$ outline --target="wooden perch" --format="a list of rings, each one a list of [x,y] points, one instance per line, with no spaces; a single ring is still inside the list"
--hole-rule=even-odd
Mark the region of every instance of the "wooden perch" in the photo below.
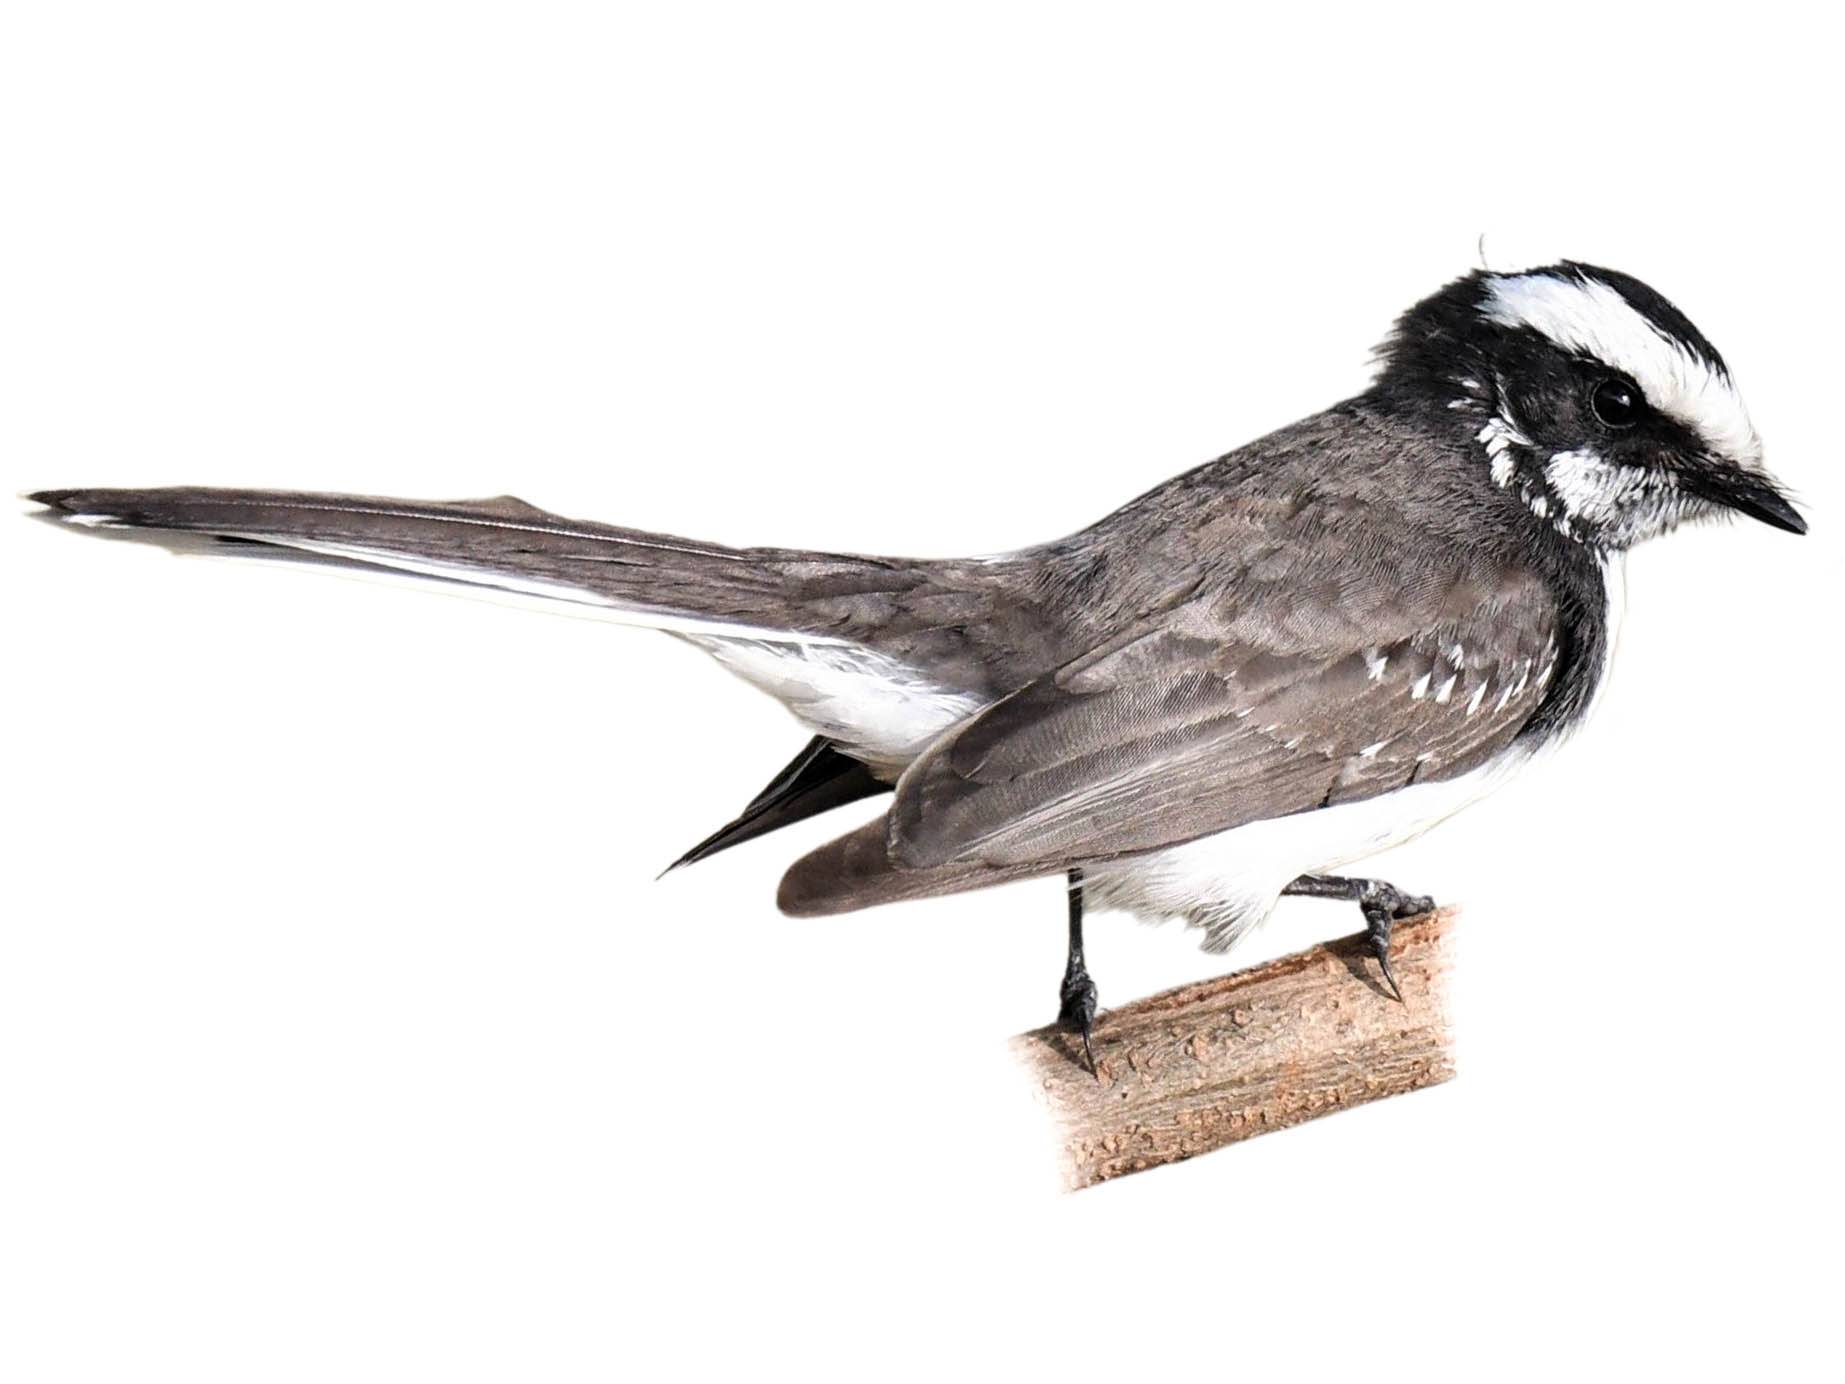
[[[1441,909],[1395,926],[1390,961],[1405,1000],[1399,1004],[1385,993],[1362,933],[1225,976],[1152,996],[1102,1013],[1094,1030],[1097,1074],[1083,1066],[1080,1039],[1051,1027],[1019,1035],[1012,1045],[1048,1101],[1063,1131],[1066,1180],[1073,1189],[1182,1159],[1356,1105],[1441,1083],[1452,1076],[1446,988],[1453,909]]]

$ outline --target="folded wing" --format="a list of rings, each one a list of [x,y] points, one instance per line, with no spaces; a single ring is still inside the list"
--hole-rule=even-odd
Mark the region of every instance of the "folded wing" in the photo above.
[[[1181,607],[1028,684],[942,737],[905,772],[882,830],[882,852],[850,836],[797,863],[784,887],[783,904],[798,912],[826,912],[952,889],[1168,847],[1259,820],[1332,806],[1417,783],[1459,776],[1510,745],[1538,706],[1559,660],[1556,607],[1541,582],[1507,578],[1487,604],[1432,611],[1442,618],[1369,647],[1277,650],[1247,640],[1247,620],[1219,620],[1209,608]]]

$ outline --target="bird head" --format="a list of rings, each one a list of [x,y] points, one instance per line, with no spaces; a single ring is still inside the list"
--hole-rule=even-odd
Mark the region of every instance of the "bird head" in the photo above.
[[[1408,310],[1381,351],[1380,393],[1402,399],[1455,433],[1493,482],[1566,538],[1601,551],[1620,550],[1688,521],[1738,512],[1791,532],[1804,533],[1807,525],[1763,464],[1761,443],[1721,356],[1707,338],[1667,299],[1632,276],[1582,263],[1566,263],[1517,273],[1473,272]]]

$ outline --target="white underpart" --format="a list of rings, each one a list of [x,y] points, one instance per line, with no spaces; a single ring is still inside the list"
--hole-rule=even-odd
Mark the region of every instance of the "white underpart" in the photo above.
[[[1763,447],[1737,391],[1723,371],[1660,331],[1615,289],[1597,280],[1538,273],[1489,278],[1482,314],[1501,325],[1531,327],[1565,350],[1592,357],[1631,377],[1653,406],[1695,431],[1719,454],[1745,467],[1760,467]]]
[[[1177,916],[1206,930],[1206,950],[1224,950],[1267,918],[1286,885],[1301,874],[1327,874],[1409,841],[1490,794],[1567,738],[1553,736],[1536,750],[1517,745],[1469,773],[1450,780],[1420,783],[1372,798],[1253,823],[1146,856],[1085,867],[1086,898],[1097,907],[1125,910],[1149,922]],[[1624,555],[1618,552],[1602,557],[1607,645],[1592,700],[1575,724],[1586,723],[1605,690],[1625,605]],[[1555,664],[1554,648],[1547,648],[1538,669],[1526,661],[1517,679],[1536,698],[1548,683]]]
[[[892,779],[934,739],[987,704],[988,698],[944,688],[897,661],[861,646],[834,642],[803,642],[792,636],[716,637],[695,633],[684,636],[732,672],[783,703],[810,731],[827,737]]]
[[[1626,585],[1625,554],[1622,550],[1601,554],[1600,563],[1605,595],[1604,624],[1606,641],[1603,662],[1593,699],[1580,720],[1585,721],[1607,687],[1626,610]],[[1546,646],[1545,676],[1554,664],[1554,640]]]
[[[1085,867],[1085,898],[1098,907],[1120,909],[1150,922],[1176,916],[1206,930],[1205,949],[1224,950],[1268,917],[1285,886],[1301,874],[1326,873],[1414,838],[1490,793],[1513,775],[1531,756],[1517,749],[1457,779],[1419,784],[1377,797],[1253,823],[1144,857]]]

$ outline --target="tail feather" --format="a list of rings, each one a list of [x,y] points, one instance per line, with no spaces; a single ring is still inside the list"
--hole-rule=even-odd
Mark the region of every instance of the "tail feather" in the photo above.
[[[261,545],[348,567],[389,570],[448,583],[628,612],[642,623],[702,631],[789,632],[823,640],[830,635],[789,589],[790,565],[858,564],[859,559],[762,549],[741,550],[557,516],[510,496],[482,500],[418,502],[364,496],[184,487],[141,490],[76,489],[44,491],[28,496],[68,522],[158,540],[165,534],[192,535],[225,543]]]
[[[495,595],[566,603],[590,614],[675,632],[714,655],[724,666],[783,703],[808,729],[891,780],[931,738],[991,699],[988,686],[1012,652],[988,639],[996,607],[1019,602],[994,564],[915,561],[765,548],[738,549],[557,516],[514,498],[432,502],[299,492],[183,488],[47,490],[30,496],[55,518],[109,536],[144,539],[190,550],[209,548],[437,581]],[[830,800],[849,801],[873,780],[835,777],[802,785],[801,816]],[[781,802],[753,805],[736,828],[758,827],[792,806]]]

